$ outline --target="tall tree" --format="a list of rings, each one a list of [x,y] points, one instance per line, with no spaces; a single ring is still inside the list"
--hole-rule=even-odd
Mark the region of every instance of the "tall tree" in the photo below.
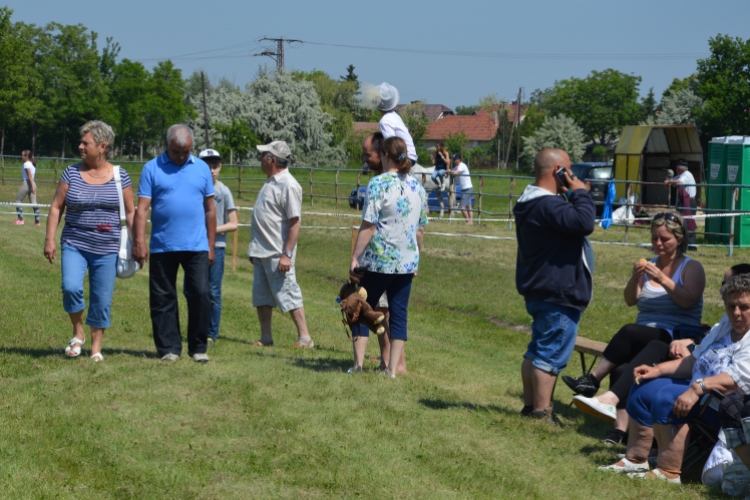
[[[415,146],[420,143],[426,132],[426,128],[430,121],[425,112],[424,102],[420,101],[415,101],[399,109],[398,113],[402,118],[410,133],[414,142]]]
[[[0,68],[3,68],[0,72],[0,155],[4,154],[5,138],[7,128],[13,123],[19,111],[19,104],[23,101],[29,85],[28,79],[32,70],[33,61],[31,52],[27,50],[24,41],[17,28],[11,21],[13,11],[6,7],[0,7]]]
[[[542,125],[536,132],[533,137],[523,137],[523,155],[529,160],[533,160],[537,153],[543,149],[548,148],[558,148],[567,152],[572,162],[577,162],[581,161],[585,148],[585,137],[582,129],[573,119],[560,115],[552,117],[548,116],[545,117]]]
[[[641,116],[642,120],[646,120],[650,117],[654,117],[657,107],[657,102],[653,91],[653,87],[651,87],[646,97],[642,99],[641,104]]]
[[[556,82],[545,99],[546,110],[552,115],[564,115],[573,119],[582,129],[585,136],[591,141],[606,145],[620,132],[623,126],[639,123],[641,107],[638,101],[638,90],[642,77],[625,74],[613,69],[608,69],[603,71],[594,71],[584,79],[572,78]]]
[[[721,34],[709,40],[711,53],[709,57],[698,61],[698,93],[706,103],[699,115],[706,137],[745,134],[750,130],[750,61],[750,41]]]

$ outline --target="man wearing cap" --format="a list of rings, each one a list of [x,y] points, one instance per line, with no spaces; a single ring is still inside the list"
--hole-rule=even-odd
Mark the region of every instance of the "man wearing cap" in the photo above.
[[[238,226],[238,216],[231,191],[218,179],[222,166],[220,153],[213,149],[205,149],[199,153],[199,158],[205,161],[210,168],[214,189],[214,200],[216,215],[216,235],[214,247],[214,262],[209,271],[209,280],[211,295],[211,321],[207,340],[210,347],[218,341],[222,309],[222,284],[223,280],[227,233],[236,231]]]
[[[688,160],[680,158],[677,162],[675,167],[677,175],[664,181],[664,186],[678,186],[678,190],[677,194],[678,198],[677,203],[678,211],[685,216],[690,216],[694,215],[696,211],[697,205],[695,198],[697,193],[696,182],[693,175],[688,169]],[[697,243],[695,231],[698,226],[692,217],[687,217],[686,220],[688,231],[688,240],[690,247]]]
[[[473,222],[472,204],[473,200],[473,186],[467,165],[463,163],[461,154],[457,153],[452,156],[454,168],[446,172],[446,174],[457,177],[461,193],[460,207],[462,214],[466,221],[467,225],[471,225]]]
[[[417,155],[413,140],[407,127],[400,116],[394,109],[399,103],[399,92],[395,87],[384,81],[378,88],[380,98],[377,107],[382,114],[382,117],[379,123],[380,130],[385,140],[394,136],[403,139],[407,147],[407,155],[411,161],[412,165],[416,165]]]
[[[177,124],[168,129],[166,137],[166,152],[145,164],[139,182],[137,212],[134,227],[133,258],[141,264],[149,259],[149,250],[145,242],[147,220],[151,209],[151,228],[149,274],[150,310],[155,346],[163,361],[178,361],[182,351],[182,341],[180,332],[176,283],[178,268],[182,266],[185,278],[184,289],[188,307],[188,353],[195,362],[207,363],[207,336],[210,326],[211,300],[209,284],[209,266],[213,263],[216,223],[213,183],[209,169],[204,161],[191,155],[193,132],[188,126]]]
[[[294,348],[313,348],[314,344],[307,329],[301,291],[296,281],[295,266],[296,247],[301,223],[302,188],[286,168],[292,152],[284,141],[274,141],[269,144],[256,147],[261,153],[261,168],[268,178],[258,194],[252,216],[251,239],[247,255],[254,266],[253,304],[257,311],[261,329],[261,338],[254,346],[272,346],[272,309],[277,306],[282,312],[289,312],[298,332],[298,338]]]

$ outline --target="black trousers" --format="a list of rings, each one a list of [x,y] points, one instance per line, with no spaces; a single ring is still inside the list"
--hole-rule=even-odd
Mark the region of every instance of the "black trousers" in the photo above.
[[[618,365],[610,374],[610,390],[619,398],[618,409],[625,408],[630,388],[634,381],[633,376],[633,368],[642,364],[652,364],[657,361],[649,356],[645,359],[639,357],[635,366],[631,366],[641,352],[653,341],[659,341],[668,345],[673,340],[666,330],[635,324],[629,324],[622,327],[612,338],[602,354],[604,358]],[[659,359],[662,354],[656,354]]]
[[[155,347],[161,357],[169,353],[180,355],[182,351],[182,339],[180,331],[176,282],[178,269],[181,264],[185,273],[184,290],[188,306],[188,354],[205,353],[207,349],[207,337],[210,326],[211,304],[208,252],[166,252],[151,254],[149,267],[150,279],[150,309]]]

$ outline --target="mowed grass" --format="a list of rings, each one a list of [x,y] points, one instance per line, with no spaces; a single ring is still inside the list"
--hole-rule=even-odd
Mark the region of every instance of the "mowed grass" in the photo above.
[[[554,402],[564,424],[560,429],[516,416],[522,404],[519,368],[529,336],[511,327],[531,325],[514,283],[516,244],[511,240],[486,240],[429,235],[433,231],[513,237],[504,225],[475,228],[441,222],[428,225],[421,270],[412,290],[407,362],[410,375],[391,380],[377,376],[377,344],[374,338],[368,349],[368,365],[362,376],[345,375],[351,363],[351,344],[344,333],[334,296],[346,274],[352,234],[348,229],[302,229],[297,264],[309,327],[318,348],[302,352],[290,348],[297,336],[289,316],[274,313],[275,348],[252,348],[260,333],[251,297],[252,269],[245,258],[238,258],[237,273],[231,273],[231,257],[227,261],[221,341],[209,351],[212,362],[204,366],[184,359],[172,364],[161,363],[154,352],[149,315],[147,270],[116,284],[112,326],[105,334],[103,363],[64,358],[63,347],[72,333],[61,303],[59,262],[51,266],[42,257],[44,228],[11,226],[12,216],[0,217],[0,280],[4,291],[0,327],[0,389],[2,396],[0,447],[3,498],[588,498],[699,498],[721,494],[699,484],[699,470],[685,471],[682,487],[598,473],[595,466],[613,462],[619,450],[598,444],[609,427],[568,407],[572,393],[560,383]],[[636,310],[624,307],[621,292],[634,261],[650,252],[643,248],[596,244],[595,298],[581,321],[580,335],[607,341],[621,325],[634,320]],[[727,259],[725,249],[705,249],[692,255],[705,265],[708,276],[704,322],[718,321],[723,311],[717,290],[724,268],[750,259],[745,249]],[[351,220],[304,216],[304,226],[346,226],[357,217],[353,210]],[[239,256],[244,255],[250,231],[243,227],[239,234]],[[565,373],[581,373],[576,354]],[[181,297],[181,327],[186,330],[186,307]],[[598,229],[593,238],[603,240],[613,235]],[[644,232],[634,232],[631,239],[645,240]],[[8,201],[7,184],[0,192]]]

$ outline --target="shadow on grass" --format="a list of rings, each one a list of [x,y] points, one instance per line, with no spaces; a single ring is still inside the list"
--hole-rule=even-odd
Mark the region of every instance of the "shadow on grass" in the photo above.
[[[0,347],[0,352],[7,354],[15,354],[34,358],[55,357],[66,357],[63,347],[58,349],[54,348],[40,349],[12,347]],[[158,354],[153,351],[143,351],[109,348],[103,348],[101,352],[105,355],[115,355],[122,354],[135,357],[152,358],[159,358]],[[83,352],[81,356],[87,356]]]
[[[325,358],[294,358],[290,360],[294,366],[318,372],[346,372],[352,364],[352,360],[340,360]]]
[[[432,399],[420,399],[419,403],[433,410],[441,410],[459,408],[475,411],[490,411],[498,413],[502,413],[508,415],[517,415],[519,411],[505,408],[495,405],[481,405],[469,402],[450,402],[442,400]]]

